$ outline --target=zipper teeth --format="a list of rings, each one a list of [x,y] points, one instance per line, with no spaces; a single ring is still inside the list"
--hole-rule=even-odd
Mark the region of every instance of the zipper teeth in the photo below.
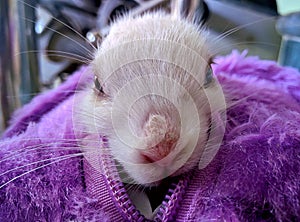
[[[116,168],[115,169],[115,164],[111,156],[106,154],[101,157],[100,159],[105,177],[110,190],[115,199],[115,201],[119,206],[123,214],[127,220],[132,221],[147,221],[147,220],[135,207],[132,203],[125,189],[123,184],[120,180],[119,175]],[[101,138],[104,144],[103,149],[107,148],[107,142],[105,138]]]
[[[113,159],[110,154],[102,154],[102,158],[100,160],[105,177],[110,190],[114,197],[116,202],[119,206],[123,214],[129,221],[146,222],[152,221],[144,217],[136,208],[132,203],[125,189],[123,184],[120,180],[120,178]],[[178,181],[171,184],[169,189],[153,221],[162,222],[173,221],[174,213],[178,207],[181,201],[186,188],[189,182],[191,177],[191,173],[187,173],[183,178]],[[107,138],[101,138],[103,142],[103,149],[107,148]]]
[[[188,184],[188,175],[185,176],[177,182],[179,183],[172,183],[170,188],[167,193],[161,207],[160,208],[154,220],[154,221],[161,222],[173,221],[173,214],[179,206],[179,204],[181,201],[185,190]]]

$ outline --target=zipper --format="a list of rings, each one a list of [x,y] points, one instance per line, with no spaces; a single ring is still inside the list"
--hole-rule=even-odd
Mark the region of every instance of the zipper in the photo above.
[[[144,217],[136,208],[132,203],[128,195],[123,183],[120,178],[113,159],[111,155],[108,152],[108,141],[105,137],[101,137],[103,144],[102,149],[106,149],[101,155],[99,159],[101,164],[102,169],[108,188],[109,189],[115,204],[121,214],[126,221],[137,222],[150,222],[152,221]],[[174,221],[175,215],[178,208],[182,199],[191,177],[191,173],[187,173],[180,177],[178,181],[171,184],[169,189],[153,221],[160,222]]]
[[[187,174],[180,179],[179,179],[178,183],[172,183],[165,197],[165,199],[159,209],[154,219],[155,222],[161,222],[174,221],[176,216],[177,210],[180,205],[182,199],[189,182],[188,176]]]

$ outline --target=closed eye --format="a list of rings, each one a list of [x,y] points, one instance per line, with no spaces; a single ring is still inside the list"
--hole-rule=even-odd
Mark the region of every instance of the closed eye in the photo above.
[[[97,77],[95,75],[94,81],[95,89],[99,92],[104,94],[103,88],[102,87]]]
[[[205,77],[205,81],[203,86],[206,87],[210,86],[209,85],[213,80],[213,74],[211,66],[208,66]]]

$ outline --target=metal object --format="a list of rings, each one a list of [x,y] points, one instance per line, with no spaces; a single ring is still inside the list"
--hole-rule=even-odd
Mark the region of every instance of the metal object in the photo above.
[[[19,31],[18,35],[19,47],[19,55],[17,51],[16,55],[19,56],[20,64],[20,72],[21,76],[20,89],[20,93],[21,95],[20,100],[22,104],[26,104],[40,91],[39,74],[38,60],[36,50],[37,52],[37,37],[35,31],[36,14],[36,10],[37,0],[23,0],[17,1],[18,8],[17,6],[18,17]]]
[[[36,50],[36,39],[34,33],[34,23],[35,17],[34,8],[30,7],[25,7],[27,4],[34,5],[36,1],[1,0],[0,3],[0,53],[1,103],[1,130],[3,130],[7,125],[13,111],[21,105],[27,102],[37,93],[39,88],[38,76],[38,67],[37,56],[33,53],[26,53],[29,51]]]
[[[14,57],[14,53],[18,45],[18,41],[16,37],[17,30],[15,18],[13,16],[16,12],[16,1],[12,1],[0,0],[0,43],[0,74],[1,96],[1,101],[0,105],[1,109],[1,113],[0,122],[1,120],[0,133],[6,126],[11,114],[20,104],[19,97],[19,90],[18,86],[20,74],[18,73],[19,69],[19,64],[18,60]]]
[[[279,18],[277,21],[276,27],[278,31],[282,36],[282,40],[279,54],[278,59],[279,64],[286,66],[291,66],[296,68],[300,71],[300,57],[299,53],[300,49],[300,31],[298,27],[300,22],[300,12],[295,12]]]
[[[208,17],[209,13],[208,12],[208,8],[204,1],[202,0],[173,0],[172,5],[172,13],[175,17],[184,18],[185,18],[190,21],[199,24],[204,23]]]

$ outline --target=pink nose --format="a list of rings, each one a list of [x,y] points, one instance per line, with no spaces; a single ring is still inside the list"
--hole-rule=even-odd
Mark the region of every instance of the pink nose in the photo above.
[[[170,154],[170,153],[174,148],[176,144],[179,137],[179,133],[172,126],[168,120],[164,115],[154,114],[150,114],[149,118],[144,127],[144,134],[146,139],[145,142],[147,149],[140,151],[140,154],[146,163],[153,163],[158,161],[165,165],[164,161],[159,161],[161,160]]]
[[[147,163],[153,163],[158,161],[162,159],[168,155],[168,153],[166,152],[162,152],[162,151],[158,149],[154,149],[152,148],[151,150],[143,151],[142,150],[141,155]]]
[[[141,151],[141,155],[143,159],[144,157],[145,162],[149,163],[153,163],[158,161],[164,158],[170,154],[170,153],[174,148],[176,144],[177,140],[178,139],[171,138],[173,139],[166,137],[163,140],[153,147]]]

